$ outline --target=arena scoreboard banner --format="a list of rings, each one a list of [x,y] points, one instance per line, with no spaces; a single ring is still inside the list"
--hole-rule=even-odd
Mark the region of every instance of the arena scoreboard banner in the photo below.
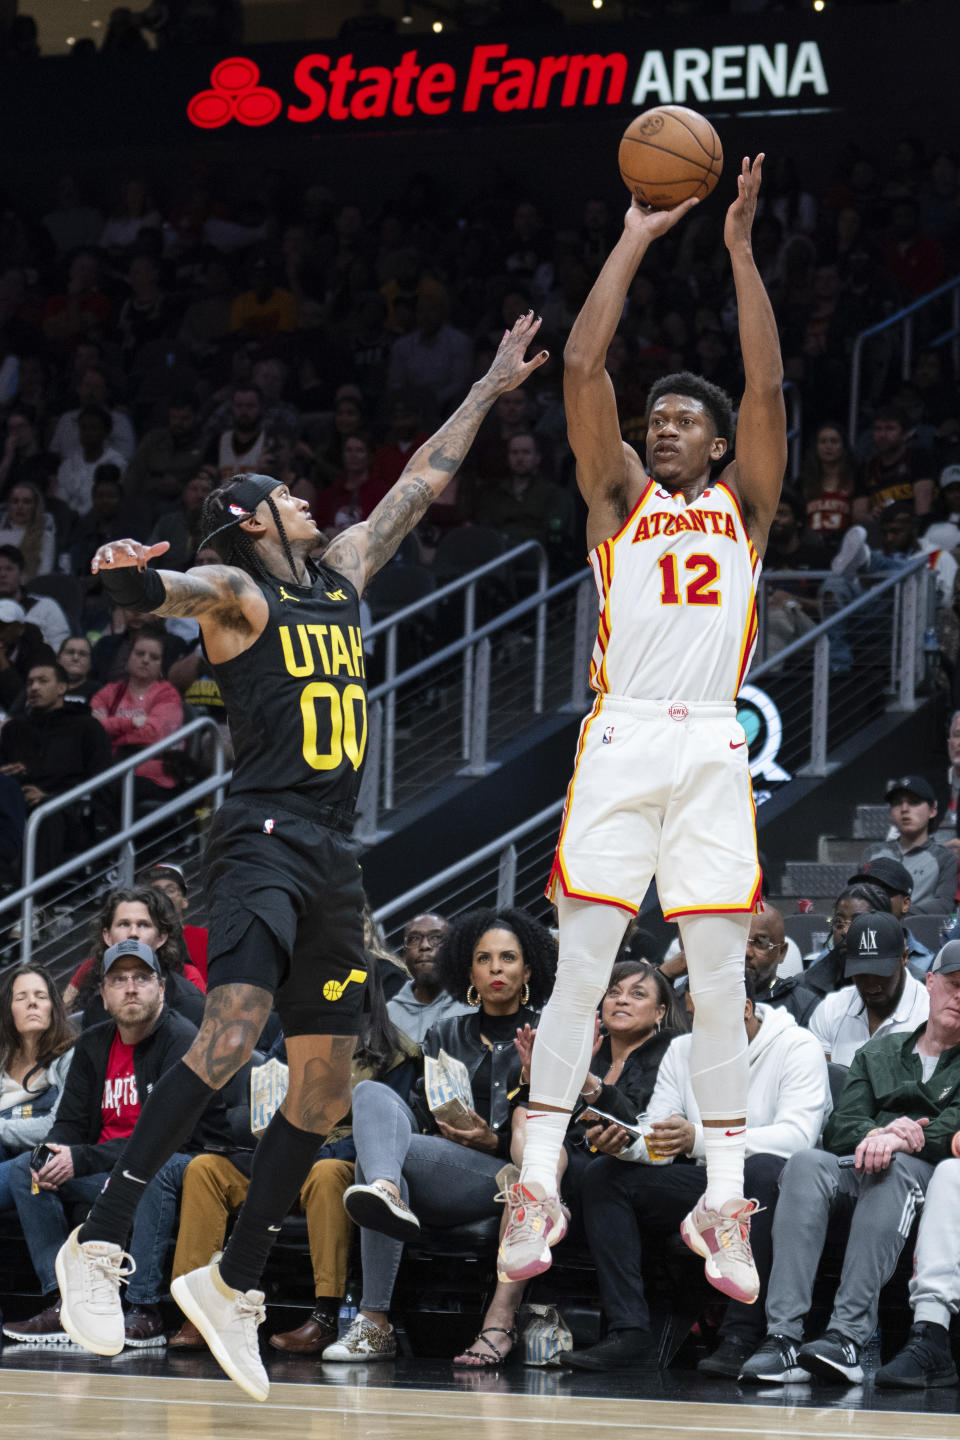
[[[777,121],[827,120],[839,127],[927,132],[944,108],[943,123],[952,134],[949,33],[956,34],[958,0],[920,6],[868,5],[784,13],[697,18],[696,22],[578,25],[538,31],[489,28],[452,33],[363,39],[238,47],[225,55],[196,50],[131,57],[58,58],[2,67],[6,154],[75,147],[173,146],[227,139],[235,156],[257,141],[423,135],[429,132],[483,130],[606,121],[615,130],[640,110],[662,103],[686,104],[721,122]]]

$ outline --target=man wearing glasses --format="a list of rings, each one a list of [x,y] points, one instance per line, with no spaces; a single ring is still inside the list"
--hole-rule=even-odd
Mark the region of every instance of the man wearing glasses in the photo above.
[[[764,911],[751,917],[750,933],[747,939],[745,964],[746,974],[754,986],[756,1002],[776,1008],[785,1008],[800,1025],[805,1025],[821,997],[804,985],[798,975],[779,977],[778,970],[786,956],[787,948],[783,916],[777,908],[766,904]]]
[[[442,991],[436,962],[439,949],[447,933],[447,921],[437,914],[421,914],[410,920],[405,928],[401,956],[411,977],[388,1002],[387,1009],[392,1022],[417,1044],[421,1043],[428,1030],[442,1018],[470,1012],[468,1006]]]

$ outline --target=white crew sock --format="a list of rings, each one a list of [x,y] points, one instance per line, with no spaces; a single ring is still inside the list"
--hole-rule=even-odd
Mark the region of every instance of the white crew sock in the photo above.
[[[542,1185],[546,1196],[555,1196],[558,1192],[557,1172],[559,1157],[570,1118],[570,1111],[543,1110],[532,1107],[527,1110],[521,1182],[526,1185],[532,1182]]]
[[[720,1126],[703,1124],[707,1172],[706,1207],[719,1210],[726,1201],[744,1196],[745,1122],[749,1073],[744,1015],[745,1000],[744,981],[746,941],[750,926],[749,914],[703,914],[679,920],[695,1009],[690,1057],[691,1083],[703,1123],[712,1120],[726,1122]]]

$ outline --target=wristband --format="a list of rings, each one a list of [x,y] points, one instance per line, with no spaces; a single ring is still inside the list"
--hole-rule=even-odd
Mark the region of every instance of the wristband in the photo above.
[[[160,574],[149,567],[141,570],[133,566],[101,571],[103,587],[112,602],[118,606],[139,611],[150,612],[159,609],[166,599],[166,590]]]

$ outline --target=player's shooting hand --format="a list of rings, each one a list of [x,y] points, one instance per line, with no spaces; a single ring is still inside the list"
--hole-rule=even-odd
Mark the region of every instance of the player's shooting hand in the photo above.
[[[469,1148],[495,1153],[498,1145],[498,1135],[475,1111],[471,1111],[463,1126],[456,1128],[442,1121],[437,1122],[438,1128],[443,1137]]]
[[[549,351],[539,350],[529,361],[524,358],[527,348],[535,338],[542,322],[540,317],[530,310],[519,317],[511,329],[505,333],[485,379],[493,383],[499,393],[516,388],[536,369],[540,367],[549,357]]]
[[[616,1156],[632,1144],[633,1137],[622,1127],[616,1124],[597,1124],[587,1127],[586,1136],[588,1145],[593,1149],[605,1154]]]
[[[648,242],[665,234],[677,224],[700,200],[695,196],[670,209],[660,210],[643,206],[634,196],[626,213],[624,227],[626,232],[636,238],[643,238]]]
[[[728,209],[724,227],[724,239],[728,252],[746,245],[750,246],[752,229],[761,183],[762,163],[765,157],[761,152],[751,163],[749,157],[744,157],[737,180],[738,190],[737,198]]]
[[[166,553],[170,547],[169,542],[162,541],[149,546],[128,538],[110,542],[98,548],[91,562],[91,572],[95,574],[102,570],[135,567],[142,571],[150,560]]]

